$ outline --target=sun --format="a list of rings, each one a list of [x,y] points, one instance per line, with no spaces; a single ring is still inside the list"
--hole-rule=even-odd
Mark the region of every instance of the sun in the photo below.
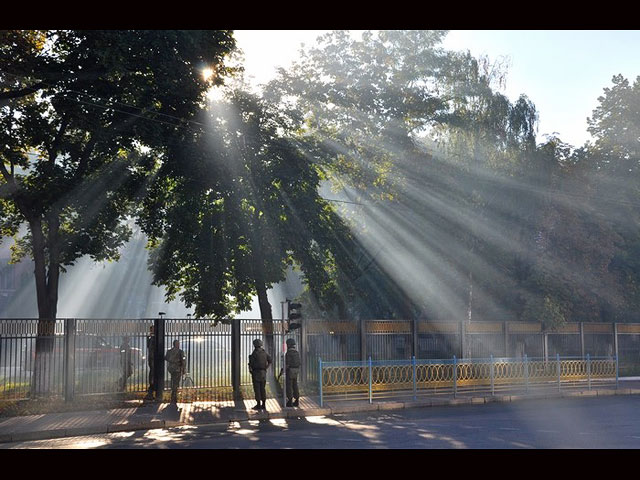
[[[214,75],[214,70],[211,68],[207,68],[209,67],[202,69],[202,75],[204,80],[207,81]]]

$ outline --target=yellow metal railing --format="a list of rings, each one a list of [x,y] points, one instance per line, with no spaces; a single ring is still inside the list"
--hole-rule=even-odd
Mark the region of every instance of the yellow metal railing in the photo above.
[[[617,380],[617,362],[615,358],[583,358],[529,359],[525,357],[516,359],[512,358],[460,360],[423,360],[356,362],[332,362],[321,364],[321,381],[320,390],[323,395],[357,393],[411,390],[416,391],[431,389],[454,389],[475,386],[496,388],[494,387],[533,385],[554,382],[565,382],[588,381],[608,378]]]

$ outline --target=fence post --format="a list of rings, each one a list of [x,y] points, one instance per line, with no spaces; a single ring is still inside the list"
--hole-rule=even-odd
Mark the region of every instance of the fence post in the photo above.
[[[585,355],[585,350],[584,331],[584,323],[580,322],[579,326],[580,338],[581,352],[581,356],[584,357]]]
[[[490,357],[491,363],[490,368],[491,388],[491,393],[493,397],[495,395],[494,386],[494,359],[492,354]]]
[[[616,366],[616,391],[618,388],[619,370],[619,364],[617,354],[615,358]]]
[[[591,377],[590,360],[590,356],[587,352],[586,359],[586,363],[588,382],[588,390],[591,390]]]
[[[613,322],[613,349],[616,360],[618,357],[618,326],[617,322]]]
[[[526,390],[528,393],[529,389],[529,376],[528,359],[526,354],[525,353],[523,357],[524,367],[524,371],[526,387]]]
[[[165,340],[165,323],[164,318],[154,318],[154,359],[155,389],[156,401],[162,402],[164,391],[164,382],[165,364],[164,360]]]
[[[369,369],[369,403],[372,404],[372,360],[370,355],[368,359]]]
[[[320,357],[319,356],[318,371],[319,390],[320,400],[320,407],[324,406],[323,405],[323,393],[322,386],[323,382],[322,367],[322,361]]]
[[[417,323],[418,321],[415,317],[412,321],[412,355],[414,358],[417,356],[418,350],[418,340]]]
[[[504,353],[504,357],[507,358],[509,357],[509,347],[508,328],[508,324],[505,320],[503,323],[503,327]]]
[[[65,334],[64,343],[65,356],[64,361],[64,394],[66,403],[74,400],[75,388],[75,357],[76,323],[76,318],[72,319],[64,319],[64,330]]]
[[[556,353],[557,369],[558,388],[558,392],[560,392],[561,388],[561,369],[559,353]]]
[[[305,321],[300,321],[300,356],[301,360],[300,373],[300,380],[303,385],[307,382],[308,349],[307,351],[307,327]]]
[[[233,393],[234,399],[238,399],[241,397],[240,386],[241,382],[240,381],[241,345],[241,330],[240,319],[232,319],[231,328],[231,372]]]
[[[454,398],[456,398],[457,392],[457,362],[455,354],[453,357],[453,394]]]
[[[360,351],[361,355],[360,356],[362,361],[365,361],[367,357],[366,354],[366,320],[362,319],[361,318],[359,322],[360,332]]]
[[[416,399],[416,386],[417,388],[416,381],[416,359],[415,355],[413,357],[412,355],[412,360],[413,380],[413,396],[414,402]]]

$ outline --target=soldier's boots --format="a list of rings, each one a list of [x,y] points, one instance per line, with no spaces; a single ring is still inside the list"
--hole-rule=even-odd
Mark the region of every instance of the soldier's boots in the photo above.
[[[262,406],[260,402],[259,402],[254,406],[251,408],[254,410],[261,410],[262,408]]]
[[[292,405],[292,401],[293,400],[289,399],[288,400],[286,403],[286,407],[290,407],[294,406]]]
[[[265,410],[266,412],[266,402],[264,399],[262,402],[261,410]]]
[[[297,398],[296,397],[295,401],[292,402],[292,406],[294,407],[298,407],[299,405],[299,399]]]

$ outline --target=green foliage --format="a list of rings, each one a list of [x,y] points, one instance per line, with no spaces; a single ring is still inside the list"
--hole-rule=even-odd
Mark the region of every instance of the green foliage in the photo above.
[[[235,44],[229,31],[110,31],[48,30],[44,31],[3,31],[0,43],[0,143],[0,234],[15,236],[21,223],[29,224],[29,234],[18,240],[14,258],[30,253],[36,261],[36,277],[41,317],[55,316],[58,271],[81,256],[88,255],[97,260],[118,259],[118,249],[129,239],[131,232],[125,221],[144,194],[148,178],[166,158],[168,146],[202,104],[205,92],[213,82],[220,83],[227,71],[222,62]],[[200,70],[206,65],[216,70],[214,80],[204,81]]]
[[[308,156],[321,170],[336,192],[346,193],[347,198],[372,207],[350,211],[348,205],[341,212],[358,238],[375,244],[376,219],[381,217],[416,231],[418,238],[410,240],[397,236],[397,243],[410,242],[421,243],[423,249],[432,249],[435,243],[442,254],[438,261],[452,272],[444,281],[452,292],[464,291],[469,268],[474,269],[474,278],[487,277],[484,264],[473,259],[504,247],[493,242],[494,234],[481,224],[496,221],[493,208],[502,201],[515,199],[513,192],[495,192],[494,175],[512,175],[524,155],[535,149],[535,125],[537,113],[532,103],[523,95],[514,105],[494,88],[503,84],[506,71],[501,64],[492,64],[486,59],[476,59],[468,53],[449,52],[438,47],[445,32],[413,31],[382,32],[365,32],[358,41],[344,32],[335,32],[322,37],[317,46],[302,53],[299,61],[266,87],[265,98],[280,105],[284,114],[313,149]],[[385,253],[368,252],[353,240],[349,248],[352,262],[364,271],[354,283],[343,278],[339,288],[353,310],[376,316],[412,316],[421,310],[437,316],[432,307],[439,299],[424,295],[420,299],[412,298],[376,257]],[[499,232],[507,239],[511,234],[507,227]],[[495,282],[496,273],[486,283]]]
[[[541,298],[538,296],[534,296],[526,302],[522,318],[524,321],[541,322],[544,330],[553,331],[560,327],[565,323],[566,319],[565,307],[562,306],[559,301],[549,296],[545,296]]]
[[[202,121],[209,127],[191,135],[185,135],[172,151],[171,160],[163,164],[150,188],[139,222],[155,246],[150,263],[156,284],[165,285],[171,298],[179,294],[188,307],[195,306],[195,316],[212,316],[218,319],[249,309],[252,296],[285,279],[287,269],[295,263],[303,271],[304,281],[319,301],[325,304],[334,302],[337,294],[331,273],[337,238],[348,238],[348,233],[329,204],[318,195],[320,174],[305,154],[304,140],[292,137],[285,119],[258,98],[240,88],[227,90],[227,99],[216,104],[208,111],[202,113]],[[270,308],[261,304],[263,319],[271,316]]]

